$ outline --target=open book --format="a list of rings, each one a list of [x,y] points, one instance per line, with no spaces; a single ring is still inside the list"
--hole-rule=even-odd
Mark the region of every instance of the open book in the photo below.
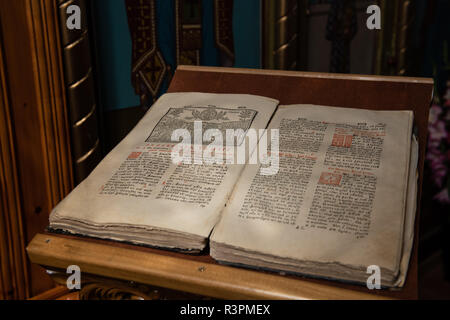
[[[416,201],[418,146],[412,133],[413,111],[376,111],[309,105],[278,106],[277,100],[252,95],[191,93],[170,93],[162,96],[121,143],[108,154],[91,174],[54,208],[50,216],[50,229],[89,236],[199,253],[209,242],[211,257],[222,263],[364,283],[368,277],[367,268],[374,265],[381,270],[381,284],[385,286],[403,286],[412,246]],[[243,149],[246,155],[240,158]]]

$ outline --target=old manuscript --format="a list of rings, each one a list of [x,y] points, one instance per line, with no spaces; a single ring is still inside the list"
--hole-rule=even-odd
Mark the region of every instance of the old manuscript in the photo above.
[[[280,130],[280,145],[279,150],[280,166],[278,174],[271,176],[258,175],[258,165],[247,165],[218,224],[211,235],[211,256],[220,261],[267,269],[360,282],[365,282],[368,277],[367,268],[373,265],[380,267],[382,284],[387,286],[402,285],[412,243],[412,225],[415,209],[417,154],[417,143],[411,138],[412,132],[413,116],[411,111],[374,111],[307,105],[280,106],[269,126]]]
[[[417,181],[418,144],[413,134],[413,111],[378,111],[311,105],[279,105],[277,100],[253,95],[191,93],[173,93],[163,95],[122,142],[108,154],[92,173],[53,209],[50,218],[50,229],[93,237],[195,252],[203,250],[210,241],[210,255],[220,263],[362,283],[369,277],[367,270],[375,266],[380,272],[382,286],[403,286],[413,242]],[[183,154],[174,159],[174,150]]]

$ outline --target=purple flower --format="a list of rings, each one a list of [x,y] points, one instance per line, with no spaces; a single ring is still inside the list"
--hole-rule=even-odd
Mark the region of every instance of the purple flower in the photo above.
[[[431,168],[431,177],[437,187],[441,188],[445,187],[445,182],[449,173],[450,161],[450,152],[449,148],[450,144],[450,135],[447,131],[446,118],[450,115],[447,108],[435,104],[430,108],[429,125],[428,127],[429,131],[428,144],[426,156],[426,160]],[[447,188],[442,190],[442,191],[435,195],[434,199],[443,203],[448,203],[445,201],[450,201],[448,194]],[[446,104],[450,102],[447,100]]]
[[[450,198],[449,193],[447,188],[445,188],[442,190],[433,197],[433,199],[438,201],[443,204],[450,204]]]

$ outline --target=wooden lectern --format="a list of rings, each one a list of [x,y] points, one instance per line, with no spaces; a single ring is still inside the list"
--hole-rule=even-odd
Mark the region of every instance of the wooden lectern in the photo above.
[[[80,294],[81,298],[140,298],[149,299],[161,297],[183,298],[207,297],[233,299],[372,299],[388,298],[413,299],[418,298],[417,277],[418,209],[416,218],[414,246],[405,286],[398,290],[370,290],[363,286],[347,284],[335,281],[314,279],[219,265],[207,254],[197,256],[103,240],[44,233],[36,235],[27,248],[30,260],[45,267],[56,281],[65,285],[67,276],[66,269],[69,265],[78,265],[81,270],[82,288]],[[278,99],[281,104],[301,103],[381,110],[413,110],[420,148],[418,202],[419,209],[427,132],[428,112],[432,97],[433,83],[432,79],[353,75],[208,67],[180,66],[176,71],[168,92],[186,92],[235,93],[261,95]]]

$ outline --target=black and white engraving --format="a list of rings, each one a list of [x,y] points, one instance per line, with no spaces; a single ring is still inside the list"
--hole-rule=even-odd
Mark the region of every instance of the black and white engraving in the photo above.
[[[159,142],[168,143],[173,142],[171,139],[172,132],[177,129],[187,129],[193,137],[194,121],[202,121],[202,126],[203,132],[209,129],[219,129],[222,133],[225,138],[227,129],[236,130],[241,129],[244,131],[244,135],[238,138],[237,144],[240,145],[245,134],[250,127],[257,114],[257,110],[248,109],[245,107],[239,107],[236,109],[215,107],[213,104],[206,106],[186,106],[178,108],[170,108],[166,114],[161,119],[152,131],[146,142]],[[203,142],[203,144],[208,144],[208,142]]]

